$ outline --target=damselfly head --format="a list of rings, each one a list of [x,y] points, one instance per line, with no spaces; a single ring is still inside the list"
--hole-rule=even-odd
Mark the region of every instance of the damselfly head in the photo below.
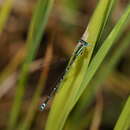
[[[86,46],[90,45],[90,44],[82,39],[78,40],[79,44],[80,42],[82,46]]]

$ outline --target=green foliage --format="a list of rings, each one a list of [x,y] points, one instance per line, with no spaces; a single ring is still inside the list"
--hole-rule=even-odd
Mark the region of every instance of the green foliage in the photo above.
[[[121,35],[125,25],[126,25],[129,19],[130,7],[129,5],[125,12],[123,16],[120,19],[116,25],[113,29],[112,31],[104,42],[100,49],[98,51],[94,58],[93,58],[91,63],[90,64],[88,69],[86,73],[86,75],[82,84],[83,85],[82,88],[86,86],[87,86],[88,83],[92,78],[100,65],[104,59],[106,55],[110,49],[113,44],[114,44],[115,40],[117,40],[117,37],[118,39],[120,35]]]
[[[77,96],[75,102],[78,100],[78,95],[80,98],[80,93],[82,93],[83,89],[85,89],[86,86],[86,90],[87,95],[92,95],[90,94],[93,93],[94,89],[92,89],[92,91],[89,90],[91,90],[89,86],[89,89],[88,87],[87,89],[88,86],[87,86],[92,79],[98,68],[102,62],[105,56],[109,50],[112,45],[113,45],[115,40],[121,35],[122,31],[122,30],[124,27],[124,26],[127,22],[129,18],[128,18],[130,11],[130,7],[128,7],[126,11],[119,21],[118,22],[110,34],[101,47],[98,51],[94,58],[92,60],[89,66],[87,72],[86,70],[86,75],[81,85],[82,87],[80,88],[83,88],[79,90],[77,94]],[[117,58],[115,54],[115,58],[114,56],[113,61],[111,61],[111,65],[116,64],[113,62],[117,62],[116,59]],[[117,52],[117,54],[118,56],[118,53],[122,53],[120,52],[121,50],[119,50],[119,52]],[[86,97],[86,94],[85,96],[86,98],[84,99],[90,98],[88,97],[90,96]],[[123,47],[122,49],[123,52]],[[81,105],[80,107],[82,108]],[[92,87],[94,86],[90,86]],[[79,112],[81,112],[80,110]]]
[[[53,126],[53,129],[56,130],[60,130],[62,129],[67,118],[70,112],[86,87],[93,77],[99,66],[104,58],[106,54],[117,37],[121,32],[118,32],[117,27],[118,25],[119,29],[124,27],[124,23],[121,24],[123,26],[119,26],[120,24],[120,23],[115,27],[113,31],[108,38],[101,49],[99,51],[96,56],[92,61],[88,69],[87,68],[88,65],[91,57],[94,45],[98,39],[107,20],[109,12],[112,7],[113,1],[105,1],[101,0],[98,5],[87,28],[83,37],[87,42],[92,44],[91,46],[86,48],[86,55],[77,58],[77,59],[74,64],[66,75],[66,77],[60,85],[60,89],[61,88],[57,94],[56,95],[53,102],[52,108],[50,112],[46,128],[46,130],[51,130]],[[108,42],[111,37],[111,40],[108,45]],[[126,20],[127,17],[123,19]],[[111,36],[111,35],[113,35],[112,39]],[[108,11],[108,12],[106,11],[107,9]],[[100,15],[100,16],[98,15],[99,13]],[[84,78],[87,77],[87,79]],[[104,52],[103,54],[101,53]],[[115,38],[114,36],[115,34]],[[58,120],[57,118],[58,116]]]
[[[114,130],[128,130],[130,127],[130,95],[127,100],[123,110],[115,126]]]
[[[102,38],[108,20],[114,4],[116,0],[100,0],[82,37],[82,39],[89,43],[90,46],[84,47],[82,54],[76,57],[76,59],[70,68],[66,73],[63,80],[59,85],[59,89],[54,98],[50,113],[49,112],[48,120],[46,124],[46,130],[62,130],[64,127],[68,130],[78,130],[86,124],[89,125],[91,117],[93,110],[87,115],[86,114],[82,119],[82,115],[91,102],[100,86],[106,78],[113,70],[119,59],[129,44],[129,37],[130,33],[123,39],[122,43],[115,51],[112,55],[109,55],[111,48],[116,42],[122,34],[129,20],[130,12],[130,4],[124,13],[105,40],[101,44],[100,42]],[[33,106],[37,107],[41,92],[42,92],[42,86],[44,85],[44,81],[40,82],[32,100],[29,111],[21,124],[17,125],[18,120],[20,113],[22,102],[24,96],[26,83],[27,82],[30,65],[35,57],[38,48],[42,37],[46,27],[48,20],[54,1],[55,0],[39,0],[34,13],[29,30],[26,47],[26,53],[25,60],[22,67],[17,85],[14,101],[10,115],[8,127],[8,130],[13,130],[16,128],[20,130],[26,130],[30,129],[33,118],[34,120],[35,113],[37,108],[34,109]],[[127,130],[130,126],[130,97],[128,97],[126,104],[118,120],[114,130]],[[1,8],[0,17],[0,32],[2,32],[10,13],[14,0],[6,0],[3,7]],[[79,1],[69,0],[62,0],[66,8],[68,5],[68,10],[77,13]],[[0,78],[0,83],[10,74],[15,70],[17,65],[11,65],[5,70],[6,72]],[[76,104],[76,106],[71,116],[70,113]],[[17,57],[14,61],[16,61],[12,63],[17,63]],[[98,46],[97,50],[95,50],[95,46]],[[106,55],[110,56],[105,59]],[[99,48],[99,43],[102,46]]]
[[[97,90],[101,89],[99,88],[104,81],[107,77],[113,70],[118,62],[120,58],[124,52],[128,47],[130,45],[129,40],[130,42],[130,33],[128,33],[121,42],[121,45],[119,46],[118,47],[112,55],[109,54],[108,56],[101,65],[99,69],[92,80],[90,82],[82,95],[79,100],[76,106],[76,107],[73,112],[71,116],[70,114],[70,119],[71,123],[67,123],[66,125],[69,125],[65,127],[70,128],[71,126],[71,130],[73,127],[73,129],[78,128],[79,122],[83,122],[81,121],[85,119],[83,117],[82,115],[86,109],[90,104],[91,103],[92,103],[94,97],[95,97]],[[86,121],[87,123],[87,120]]]
[[[27,42],[26,52],[27,52],[25,59],[25,61],[23,65],[19,79],[19,81],[17,87],[16,94],[14,102],[12,109],[10,118],[9,123],[9,129],[11,130],[12,128],[13,130],[16,125],[18,117],[20,110],[21,105],[23,96],[24,96],[25,88],[26,83],[29,69],[29,67],[31,63],[35,56],[36,52],[37,49],[39,45],[44,31],[45,31],[45,27],[47,23],[50,12],[53,4],[53,0],[39,0],[37,5],[36,10],[34,13],[29,31]]]

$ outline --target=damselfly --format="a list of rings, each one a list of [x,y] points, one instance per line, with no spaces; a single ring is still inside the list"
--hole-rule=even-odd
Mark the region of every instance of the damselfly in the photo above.
[[[74,62],[77,57],[78,56],[82,54],[84,48],[85,48],[90,44],[84,41],[85,40],[80,39],[78,42],[78,44],[75,49],[69,62],[67,66],[64,74],[61,78],[60,81],[56,86],[56,88],[55,86],[49,95],[48,95],[46,99],[40,106],[40,110],[43,111],[46,107],[48,105],[48,101],[52,98],[50,97],[54,97],[53,96],[57,90],[60,82],[64,79],[64,76],[68,70],[69,70],[71,66]]]

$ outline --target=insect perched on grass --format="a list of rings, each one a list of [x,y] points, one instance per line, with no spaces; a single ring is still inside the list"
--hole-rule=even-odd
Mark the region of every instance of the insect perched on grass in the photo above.
[[[61,76],[60,83],[64,78],[64,76],[68,70],[69,70],[71,66],[74,62],[76,58],[82,54],[84,48],[85,48],[90,44],[85,41],[81,39],[78,41],[78,44],[75,49],[69,62],[66,68],[65,73],[62,77]],[[46,99],[40,106],[40,110],[43,111],[46,107],[48,104],[48,102],[55,93],[57,91],[59,84],[57,84],[56,87],[55,86],[49,95],[48,95]]]

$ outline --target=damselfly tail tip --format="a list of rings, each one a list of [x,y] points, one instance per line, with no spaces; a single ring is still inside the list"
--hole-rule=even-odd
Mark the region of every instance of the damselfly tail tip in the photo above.
[[[41,106],[40,104],[40,111],[42,111],[46,108],[46,104],[44,102]]]

